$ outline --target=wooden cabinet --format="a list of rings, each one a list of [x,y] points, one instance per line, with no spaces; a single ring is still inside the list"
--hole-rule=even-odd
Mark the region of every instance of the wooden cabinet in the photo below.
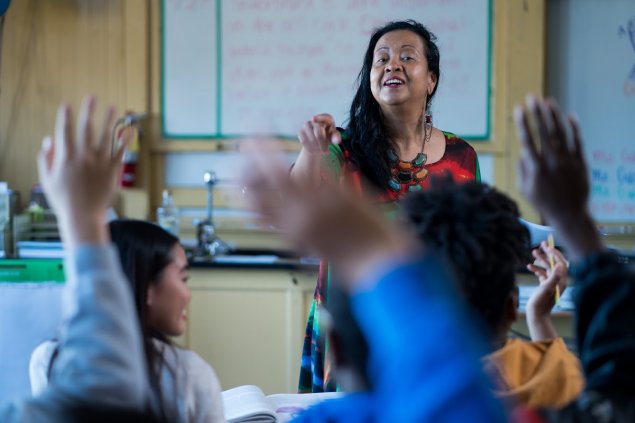
[[[296,392],[306,319],[313,295],[318,270],[304,271],[277,268],[211,267],[207,268],[194,268],[190,270],[190,285],[192,297],[188,310],[188,325],[186,334],[180,340],[183,345],[195,351],[214,367],[224,389],[246,384],[254,384],[261,387],[267,394],[285,392]],[[554,314],[554,322],[559,333],[566,338],[573,337],[570,312]],[[523,314],[513,328],[522,333],[528,334]],[[519,275],[519,283],[536,283],[532,275]]]
[[[195,351],[214,367],[220,379],[223,389],[246,384],[256,384],[267,393],[293,392],[297,390],[301,352],[307,315],[316,280],[316,272],[283,269],[251,268],[192,268],[190,272],[190,285],[192,296],[188,311],[188,329],[181,342],[187,347]]]

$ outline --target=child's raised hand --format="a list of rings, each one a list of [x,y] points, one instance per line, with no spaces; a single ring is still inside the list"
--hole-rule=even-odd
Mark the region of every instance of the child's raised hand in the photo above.
[[[542,100],[529,95],[526,107],[518,107],[514,110],[517,130],[521,145],[518,181],[519,189],[541,213],[549,224],[553,225],[569,219],[587,208],[587,202],[589,194],[589,184],[586,164],[582,150],[582,142],[578,123],[573,117],[563,115],[554,99]]]
[[[64,241],[69,244],[100,242],[104,240],[106,210],[110,205],[116,191],[117,183],[125,142],[121,143],[112,156],[110,146],[112,129],[114,121],[114,108],[109,108],[99,129],[95,132],[94,111],[96,102],[94,97],[85,97],[75,124],[69,105],[61,105],[58,111],[54,136],[45,137],[37,161],[39,177],[49,203],[56,213]]]
[[[261,143],[252,143],[247,152],[247,169],[243,175],[243,184],[246,188],[247,199],[253,209],[284,233],[288,239],[304,252],[315,254],[332,262],[342,277],[337,280],[346,289],[354,289],[357,283],[361,283],[364,272],[384,259],[394,260],[398,256],[408,256],[417,250],[419,244],[398,226],[387,223],[371,204],[362,200],[345,187],[328,182],[319,190],[307,190],[289,177],[287,168],[277,151],[264,149]],[[271,207],[272,194],[283,200],[280,207]]]
[[[532,254],[536,260],[533,264],[528,264],[527,269],[534,273],[539,280],[539,285],[529,300],[527,304],[526,310],[528,321],[538,322],[551,321],[551,311],[555,304],[556,287],[557,285],[561,294],[566,290],[567,280],[567,273],[568,263],[560,251],[547,245],[547,243],[543,241],[540,246],[532,251]],[[551,269],[550,261],[550,257],[553,257],[554,265]],[[551,339],[554,336],[546,336]]]
[[[528,95],[527,105],[515,107],[514,115],[521,148],[517,179],[519,190],[537,209],[545,219],[554,229],[562,245],[566,247],[572,261],[602,250],[603,246],[588,208],[588,201],[590,190],[588,171],[582,148],[582,138],[577,120],[571,116],[565,117],[553,98],[546,101]]]

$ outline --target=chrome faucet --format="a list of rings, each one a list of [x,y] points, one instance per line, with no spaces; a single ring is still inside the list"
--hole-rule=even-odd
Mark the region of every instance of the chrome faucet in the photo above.
[[[213,190],[218,181],[216,174],[210,170],[204,173],[203,179],[207,189],[207,214],[206,219],[197,224],[197,233],[198,249],[197,254],[200,257],[212,257],[228,253],[232,248],[217,236],[215,226],[213,220]]]

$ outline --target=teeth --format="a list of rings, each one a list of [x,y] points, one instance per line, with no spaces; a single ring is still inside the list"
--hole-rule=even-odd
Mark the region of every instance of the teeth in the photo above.
[[[400,80],[396,79],[391,79],[387,81],[386,80],[385,84],[402,84],[404,83]]]

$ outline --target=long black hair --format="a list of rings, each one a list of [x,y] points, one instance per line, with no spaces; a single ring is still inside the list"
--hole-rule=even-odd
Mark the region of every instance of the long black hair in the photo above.
[[[399,30],[408,30],[420,36],[423,42],[429,70],[437,77],[437,83],[426,101],[426,108],[429,107],[431,99],[435,95],[440,77],[440,56],[438,47],[435,43],[437,37],[423,25],[413,20],[391,22],[376,30],[371,37],[364,58],[363,66],[357,78],[357,90],[350,108],[348,123],[346,129],[349,139],[348,147],[351,153],[351,158],[366,178],[380,189],[387,188],[390,177],[390,164],[387,153],[389,148],[394,147],[388,135],[387,129],[384,124],[381,110],[379,105],[372,95],[370,84],[370,73],[372,66],[375,47],[379,39],[387,33]]]
[[[163,355],[154,342],[155,338],[170,346],[172,344],[164,334],[150,328],[147,321],[147,303],[148,287],[159,284],[161,273],[173,261],[172,250],[179,243],[179,239],[155,224],[140,220],[122,219],[110,222],[109,226],[112,242],[117,248],[122,269],[131,286],[137,313],[141,328],[150,386],[155,393],[158,400],[159,410],[159,417],[166,419],[165,411],[161,399],[161,391],[160,386],[161,374],[164,364]]]

